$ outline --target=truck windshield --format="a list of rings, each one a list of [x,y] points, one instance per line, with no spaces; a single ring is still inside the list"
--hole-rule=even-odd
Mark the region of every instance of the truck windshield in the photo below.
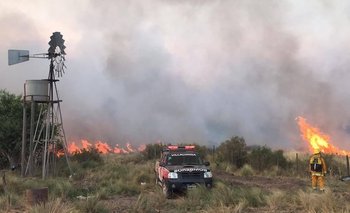
[[[203,164],[201,158],[199,156],[195,155],[169,155],[167,159],[167,164],[170,165],[201,165]]]

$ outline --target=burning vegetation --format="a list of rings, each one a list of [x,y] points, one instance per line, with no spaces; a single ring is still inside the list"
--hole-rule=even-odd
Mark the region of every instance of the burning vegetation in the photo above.
[[[350,153],[349,151],[346,151],[339,148],[335,146],[330,142],[332,142],[330,136],[324,133],[317,128],[308,123],[305,118],[298,116],[297,121],[301,134],[301,136],[308,146],[310,151],[312,152],[317,149],[318,149],[324,153],[328,154],[345,155],[349,155]]]
[[[72,155],[79,153],[81,153],[84,151],[89,151],[93,149],[96,149],[99,153],[104,154],[112,153],[117,154],[126,154],[144,151],[146,146],[141,144],[138,148],[134,148],[130,143],[126,143],[126,147],[121,147],[117,144],[113,147],[112,147],[107,143],[99,140],[94,142],[89,141],[85,139],[81,139],[79,142],[73,141],[69,142],[67,148],[67,152]],[[60,150],[57,152],[57,156],[60,157],[64,155],[64,150]]]

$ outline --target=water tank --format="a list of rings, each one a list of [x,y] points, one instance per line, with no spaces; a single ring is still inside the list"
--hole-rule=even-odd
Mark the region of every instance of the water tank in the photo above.
[[[49,100],[48,91],[48,80],[26,80],[25,87],[25,96],[26,101],[45,102]]]

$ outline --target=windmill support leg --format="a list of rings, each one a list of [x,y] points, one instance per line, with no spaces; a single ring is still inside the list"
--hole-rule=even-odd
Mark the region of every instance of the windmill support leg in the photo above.
[[[24,177],[25,175],[25,157],[26,141],[26,127],[27,129],[26,120],[26,104],[24,100],[23,105],[23,123],[22,138],[22,142],[21,159],[21,176]]]
[[[34,127],[35,107],[35,103],[32,97],[31,106],[31,110],[30,127],[30,136],[29,153],[29,175],[32,176],[33,176],[33,157],[34,153],[33,153],[34,135]]]
[[[49,140],[49,136],[50,130],[49,132],[50,124],[50,107],[47,108],[46,121],[46,125],[45,138],[44,149],[42,165],[42,179],[45,179],[46,177],[46,172],[47,164],[46,166],[47,160],[47,152]]]

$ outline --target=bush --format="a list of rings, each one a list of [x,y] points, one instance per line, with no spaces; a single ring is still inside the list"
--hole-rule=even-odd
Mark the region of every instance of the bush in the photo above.
[[[243,176],[248,177],[246,176],[251,176],[255,173],[254,172],[251,166],[247,164],[246,164],[241,168],[240,173],[240,175]]]
[[[161,152],[163,148],[163,146],[164,145],[156,143],[158,144],[147,144],[145,149],[142,153],[143,155],[147,160],[156,159],[160,158]]]
[[[239,137],[235,136],[237,137],[232,137],[231,139],[224,142],[217,148],[217,152],[218,160],[222,162],[222,161],[226,161],[229,162],[234,165],[238,168],[240,168],[245,164],[247,160],[247,156],[246,145],[244,138]]]
[[[273,151],[269,148],[265,146],[258,146],[254,148],[248,156],[250,164],[253,168],[259,171],[268,170],[272,168],[273,166],[277,166],[279,168],[286,169],[288,163],[286,159],[283,155],[283,151],[281,150]]]
[[[81,163],[82,167],[85,168],[93,168],[102,164],[103,162],[103,160],[100,154],[97,149],[93,148],[91,148],[88,150],[83,149],[81,153],[77,153],[70,157],[72,158],[69,158],[73,161],[77,161],[77,162]]]

